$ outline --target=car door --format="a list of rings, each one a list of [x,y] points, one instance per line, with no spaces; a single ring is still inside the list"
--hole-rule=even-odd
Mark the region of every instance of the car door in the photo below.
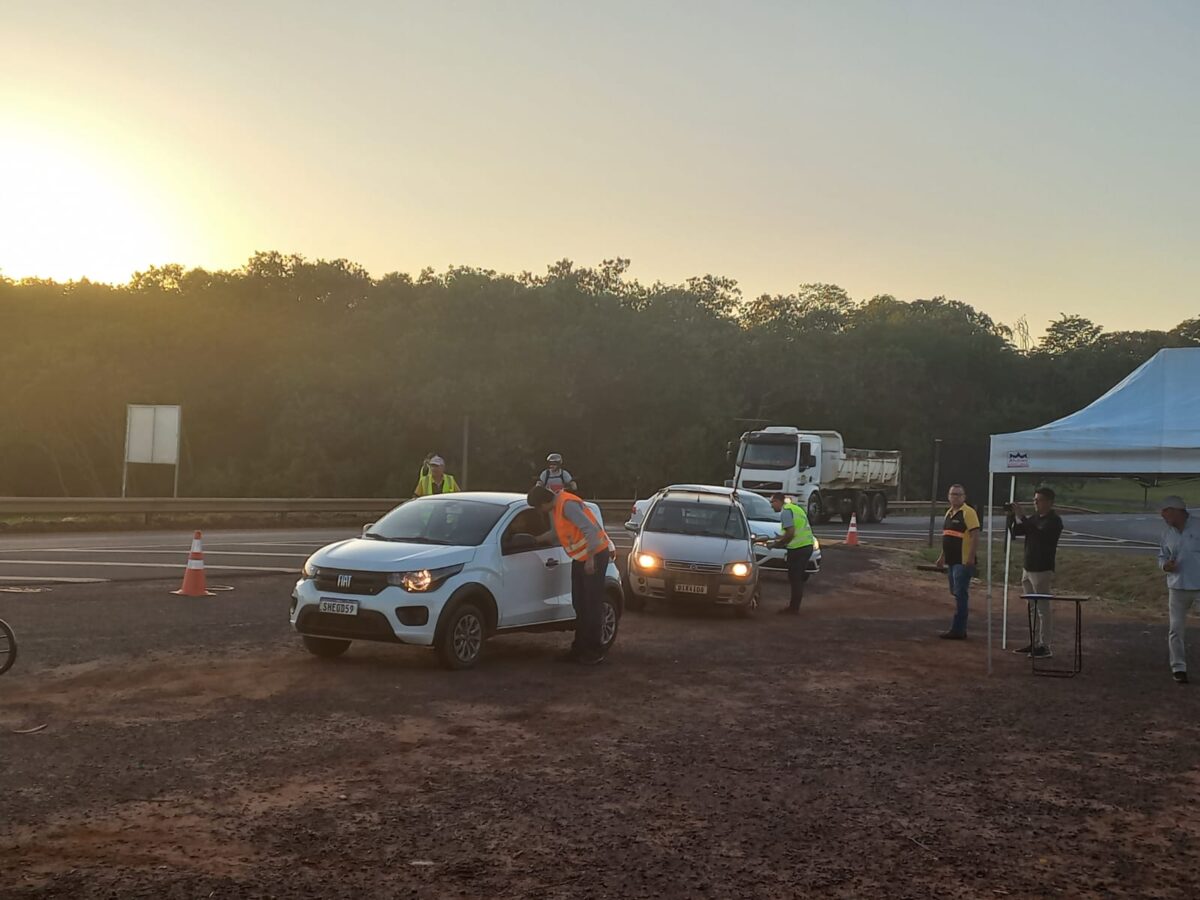
[[[501,538],[501,575],[503,595],[500,605],[500,627],[520,626],[556,620],[561,616],[564,579],[567,586],[566,597],[569,609],[569,590],[570,568],[564,564],[566,554],[556,542],[553,546],[535,545],[532,538],[549,530],[548,518],[535,510],[527,508],[516,514],[504,529]]]

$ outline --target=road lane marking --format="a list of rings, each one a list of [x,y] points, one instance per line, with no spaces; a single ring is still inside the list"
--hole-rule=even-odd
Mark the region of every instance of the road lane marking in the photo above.
[[[0,565],[59,566],[109,567],[126,568],[158,568],[180,570],[185,568],[184,564],[174,563],[115,562],[96,562],[69,560],[20,560],[0,559]],[[298,569],[294,567],[285,568],[271,567],[218,565],[205,565],[208,570],[250,571],[283,573],[299,575]]]
[[[33,582],[42,583],[77,584],[109,583],[109,579],[98,578],[57,576],[53,577],[37,576],[6,576],[0,575],[0,582],[7,583],[29,583]]]
[[[108,554],[125,553],[145,555],[159,554],[164,555],[182,555],[186,560],[187,550],[153,550],[137,548],[120,548],[108,549],[86,548],[39,548],[22,550],[2,550],[0,553],[13,553],[17,552],[36,553],[69,553],[82,555],[91,554]],[[252,556],[295,558],[300,559],[305,558],[311,554],[305,553],[287,553],[252,551],[227,551],[215,550],[206,548],[204,552],[210,555]]]

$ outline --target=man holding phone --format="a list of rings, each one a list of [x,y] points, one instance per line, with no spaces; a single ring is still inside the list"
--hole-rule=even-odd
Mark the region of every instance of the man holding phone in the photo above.
[[[1014,537],[1024,536],[1025,540],[1022,588],[1025,594],[1052,595],[1057,546],[1064,528],[1062,520],[1054,510],[1055,491],[1048,487],[1038,487],[1034,495],[1035,515],[1025,516],[1020,503],[1015,501],[1006,506],[1008,528]],[[1014,652],[1040,658],[1051,657],[1052,621],[1052,601],[1048,599],[1028,600],[1031,608],[1033,627],[1030,644]]]
[[[1170,664],[1175,682],[1181,684],[1188,684],[1185,634],[1188,612],[1200,596],[1200,522],[1189,515],[1185,502],[1180,496],[1165,497],[1160,506],[1161,516],[1167,526],[1161,535],[1158,563],[1166,574],[1169,598],[1169,620],[1168,643]]]

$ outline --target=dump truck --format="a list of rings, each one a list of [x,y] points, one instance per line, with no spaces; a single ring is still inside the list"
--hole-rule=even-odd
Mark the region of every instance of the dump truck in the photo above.
[[[860,523],[880,522],[887,516],[889,500],[899,498],[901,453],[897,450],[875,450],[847,448],[840,432],[825,430],[811,430],[787,426],[771,426],[742,434],[737,449],[734,486],[766,496],[780,491],[807,509],[810,522],[818,525],[838,515],[847,524],[855,514]]]

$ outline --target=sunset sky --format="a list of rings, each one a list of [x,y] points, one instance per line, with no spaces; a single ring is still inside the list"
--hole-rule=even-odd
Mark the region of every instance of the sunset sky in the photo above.
[[[887,291],[903,299],[943,295],[970,303],[1006,323],[1026,314],[1035,333],[1060,312],[1085,314],[1109,328],[1168,328],[1200,312],[1200,102],[1200,4],[1192,2],[654,2],[229,2],[0,2],[0,274],[121,281],[154,263],[236,268],[259,248],[354,259],[376,274],[458,264],[534,272],[565,256],[584,264],[626,255],[638,279],[674,281],[709,272],[737,278],[747,295],[788,292],[803,282],[837,282],[858,299]]]

